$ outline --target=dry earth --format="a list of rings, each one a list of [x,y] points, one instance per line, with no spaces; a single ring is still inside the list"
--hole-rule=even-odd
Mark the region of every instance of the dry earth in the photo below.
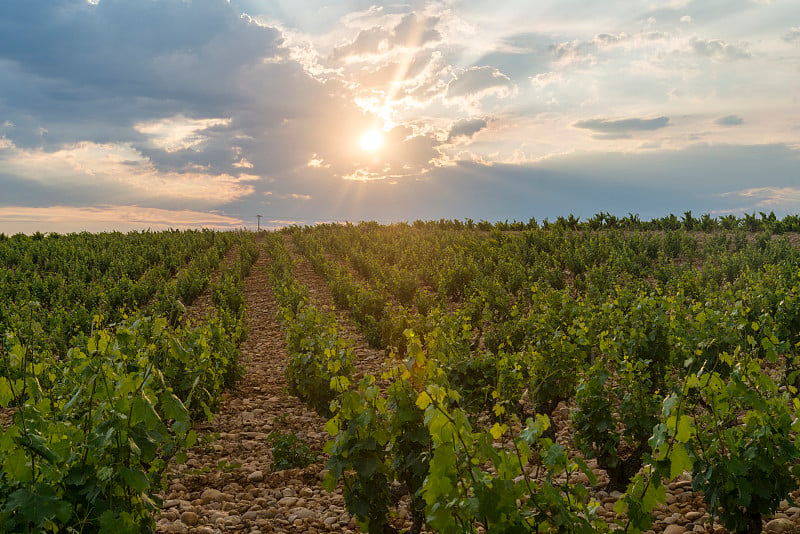
[[[158,532],[210,534],[225,532],[268,533],[357,533],[354,520],[347,514],[340,488],[331,494],[320,487],[325,465],[321,462],[305,468],[273,472],[270,468],[272,456],[268,435],[273,431],[292,432],[320,451],[329,437],[323,429],[325,420],[288,393],[283,372],[287,352],[265,269],[267,260],[262,253],[245,285],[245,296],[248,308],[249,336],[241,348],[246,367],[245,377],[235,390],[226,395],[214,420],[197,428],[204,441],[189,451],[189,460],[184,464],[171,467],[164,508],[157,519]],[[686,532],[723,533],[722,526],[709,524],[702,497],[692,492],[687,478],[670,484],[665,507],[657,512],[653,533],[678,534]],[[384,363],[384,353],[368,347],[345,311],[336,310],[340,331],[352,341],[358,361],[357,374],[376,373]],[[332,310],[332,298],[328,286],[287,242],[297,262],[296,277],[308,286],[315,305]],[[767,532],[800,532],[800,508],[782,502],[781,511],[764,526]],[[600,486],[592,493],[603,505],[602,513],[613,519],[613,508],[619,494],[603,491],[606,475],[590,461],[599,476]],[[568,407],[562,405],[554,417],[559,441],[569,444]],[[402,502],[396,525],[399,529],[411,527]]]

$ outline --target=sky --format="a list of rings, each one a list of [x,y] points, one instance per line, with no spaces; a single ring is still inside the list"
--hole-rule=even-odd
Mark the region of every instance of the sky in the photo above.
[[[774,211],[779,216],[800,212],[800,3],[796,0],[591,0],[374,2],[355,0],[4,0],[0,9],[0,233],[60,232],[209,227],[226,229],[263,227],[335,221],[407,221],[442,218],[537,221],[573,214],[585,220],[598,212],[654,218],[689,211],[716,216]]]

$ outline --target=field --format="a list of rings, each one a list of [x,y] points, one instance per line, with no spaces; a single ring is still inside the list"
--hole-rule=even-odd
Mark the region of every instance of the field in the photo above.
[[[650,221],[600,214],[583,223],[572,216],[552,222],[496,223],[445,220],[404,224],[319,225],[266,233],[186,232],[0,236],[0,325],[4,338],[0,351],[0,530],[7,532],[371,532],[736,532],[791,532],[800,528],[800,510],[790,501],[798,483],[797,398],[800,340],[800,220],[766,215],[696,219],[688,214]]]

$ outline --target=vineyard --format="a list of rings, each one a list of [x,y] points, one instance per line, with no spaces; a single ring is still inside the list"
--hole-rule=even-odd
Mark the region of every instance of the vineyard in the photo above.
[[[261,234],[201,232],[0,236],[0,334],[0,461],[0,529],[4,532],[440,532],[444,533],[605,532],[793,532],[800,529],[800,509],[794,505],[800,475],[797,389],[800,385],[800,218],[769,215],[696,219],[689,213],[648,221],[600,213],[584,223],[572,216],[551,222],[419,221],[412,224],[317,225]]]

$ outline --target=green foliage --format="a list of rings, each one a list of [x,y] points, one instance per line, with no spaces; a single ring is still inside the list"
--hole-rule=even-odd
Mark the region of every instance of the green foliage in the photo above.
[[[285,433],[274,431],[268,435],[268,441],[272,446],[272,450],[273,460],[271,466],[272,471],[276,471],[294,468],[302,468],[318,461],[318,455],[303,441],[293,433]]]
[[[191,417],[210,417],[222,390],[239,369],[237,343],[215,315],[193,326],[181,326],[184,304],[196,296],[232,241],[230,235],[203,231],[153,233],[16,236],[0,245],[7,247],[0,255],[0,293],[5,301],[0,319],[0,408],[13,410],[13,423],[0,432],[0,532],[152,532],[165,468],[170,459],[182,460],[197,438],[191,427]]]
[[[800,427],[791,409],[792,397],[789,392],[780,393],[777,386],[768,375],[761,370],[760,362],[740,353],[727,357],[733,369],[727,381],[715,372],[688,377],[689,383],[697,386],[699,397],[697,402],[707,409],[696,406],[696,425],[709,428],[710,432],[697,432],[694,441],[693,487],[697,490],[702,490],[709,505],[719,516],[726,528],[738,532],[761,532],[761,518],[775,513],[781,500],[786,499],[797,487],[798,458],[800,454],[794,435]]]
[[[152,531],[156,497],[167,460],[195,442],[186,405],[171,391],[154,361],[157,349],[139,334],[139,324],[114,330],[96,330],[84,350],[73,348],[64,360],[47,366],[32,363],[30,352],[13,337],[7,340],[10,349],[2,354],[7,366],[25,369],[24,378],[12,381],[3,378],[2,408],[15,407],[14,423],[0,435],[0,455],[3,459],[3,473],[0,479],[0,524],[6,532],[35,531],[59,531],[68,527],[78,527],[84,532],[108,532],[113,528],[128,532]],[[40,386],[42,377],[51,385],[46,391]]]
[[[328,417],[332,415],[330,404],[338,395],[336,380],[346,381],[353,371],[353,358],[352,349],[338,334],[334,314],[320,311],[308,301],[308,290],[296,282],[293,272],[293,264],[280,234],[270,234],[267,245],[271,259],[270,274],[272,290],[280,307],[280,318],[285,330],[287,347],[290,355],[285,372],[290,391],[305,401],[321,415]]]
[[[665,482],[689,471],[725,524],[735,530],[752,529],[794,485],[796,402],[792,399],[798,380],[797,296],[800,292],[800,252],[773,234],[795,226],[797,217],[779,221],[772,215],[714,218],[687,212],[650,221],[602,213],[584,222],[575,217],[524,224],[442,220],[385,226],[369,223],[293,228],[285,232],[330,286],[336,305],[347,309],[370,343],[406,360],[378,380],[368,377],[354,388],[335,364],[335,352],[297,361],[292,377],[305,372],[326,396],[318,404],[332,409],[329,484],[343,480],[351,512],[372,532],[387,530],[394,503],[390,489],[402,484],[410,493],[417,532],[424,516],[428,528],[444,532],[602,531],[611,527],[600,520],[584,486],[569,483],[570,477],[586,467],[550,440],[547,417],[561,401],[576,401],[572,421],[576,445],[608,471],[614,488],[628,488],[617,506],[629,533],[651,529],[653,509],[666,498]],[[292,281],[291,262],[282,251],[271,258],[279,283],[274,291],[282,306],[289,344],[314,355],[330,327],[313,312],[298,327],[296,319],[309,308],[307,292]],[[743,228],[762,232],[750,237]],[[516,417],[531,415],[525,424]]]

